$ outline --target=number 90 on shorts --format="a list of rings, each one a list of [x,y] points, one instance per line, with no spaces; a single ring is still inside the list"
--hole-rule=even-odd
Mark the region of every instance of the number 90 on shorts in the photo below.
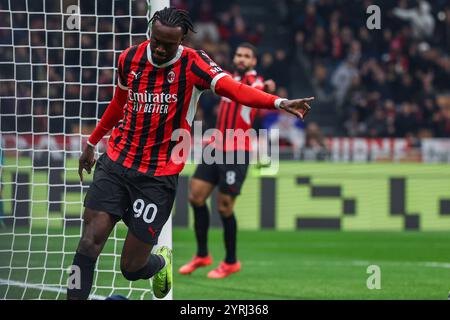
[[[134,217],[136,218],[140,218],[142,216],[143,221],[148,224],[152,223],[155,220],[158,209],[155,203],[148,203],[147,205],[143,199],[136,199],[133,204]]]

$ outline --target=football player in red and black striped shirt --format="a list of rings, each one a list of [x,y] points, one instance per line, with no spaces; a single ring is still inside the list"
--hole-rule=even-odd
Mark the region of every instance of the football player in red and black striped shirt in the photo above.
[[[170,291],[172,260],[170,249],[163,247],[154,255],[150,252],[171,212],[176,190],[178,174],[184,166],[174,154],[178,144],[183,143],[182,134],[178,139],[171,134],[179,129],[189,129],[195,114],[198,98],[203,91],[209,89],[234,101],[257,108],[283,109],[301,118],[305,116],[310,109],[309,103],[313,98],[289,100],[265,93],[233,80],[202,51],[198,51],[180,45],[188,32],[193,29],[191,19],[186,11],[172,8],[166,8],[155,13],[153,19],[151,39],[125,50],[120,56],[118,63],[118,84],[112,100],[94,131],[90,136],[79,160],[79,174],[81,180],[83,169],[90,173],[95,162],[94,147],[107,132],[114,127],[108,145],[107,152],[98,159],[92,183],[85,198],[83,232],[73,262],[73,272],[80,272],[81,286],[68,283],[67,295],[69,299],[87,299],[92,286],[95,263],[109,235],[117,222],[121,219],[127,224],[128,230],[121,256],[121,270],[125,278],[131,281],[153,278],[153,291],[156,297],[162,298]]]
[[[253,129],[253,120],[258,109],[248,107],[222,96],[218,110],[216,128],[217,130],[212,142],[216,153],[223,153],[219,159],[234,159],[226,162],[208,164],[204,162],[198,165],[191,181],[189,199],[194,212],[194,227],[197,243],[197,252],[193,259],[178,270],[180,274],[190,274],[198,268],[207,266],[212,263],[212,258],[208,251],[207,242],[207,237],[209,225],[209,211],[205,202],[217,185],[219,189],[217,196],[217,207],[222,219],[224,231],[224,239],[226,255],[224,261],[220,263],[218,267],[208,273],[208,278],[223,278],[240,270],[242,266],[236,257],[236,243],[237,225],[234,210],[235,200],[239,194],[247,173],[249,156],[251,149],[250,134],[244,134]],[[249,43],[242,43],[237,48],[233,58],[234,70],[233,78],[238,81],[254,88],[268,92],[275,92],[275,83],[271,80],[264,82],[263,78],[257,74],[255,69],[257,62],[257,49]],[[242,163],[236,163],[239,158],[239,152],[246,161]],[[236,140],[237,130],[241,130],[242,137]]]

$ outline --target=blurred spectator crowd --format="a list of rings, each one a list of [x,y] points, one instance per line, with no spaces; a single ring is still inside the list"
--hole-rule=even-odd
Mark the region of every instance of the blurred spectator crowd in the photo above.
[[[311,83],[318,102],[329,106],[329,112],[336,115],[336,130],[338,134],[351,136],[388,137],[407,137],[412,135],[422,137],[450,137],[450,106],[447,99],[439,99],[439,94],[450,95],[450,3],[446,1],[343,1],[319,0],[317,1],[284,1],[288,13],[285,17],[285,23],[293,32],[295,58],[311,77]],[[373,4],[378,4],[381,10],[380,29],[371,30],[365,25],[370,14],[366,13],[366,8]]]
[[[314,148],[324,145],[324,134],[320,131],[327,126],[326,118],[332,119],[333,126],[327,128],[327,135],[382,137],[450,137],[450,105],[444,97],[450,95],[450,4],[446,0],[427,1],[380,1],[320,0],[248,1],[172,0],[171,5],[190,11],[197,32],[186,39],[186,45],[205,50],[223,69],[232,70],[232,54],[240,42],[250,42],[260,48],[257,72],[277,82],[277,94],[284,97],[314,95],[316,99],[308,129],[303,123],[268,113],[256,122],[259,127],[291,127],[286,136],[287,143],[299,147],[305,145]],[[2,62],[0,94],[2,131],[66,133],[89,133],[111,98],[115,81],[113,67],[120,52],[129,46],[145,40],[147,28],[147,6],[145,0],[127,1],[80,1],[81,13],[93,15],[82,17],[80,30],[69,30],[61,18],[61,1],[11,1],[0,3],[0,54]],[[214,126],[219,98],[212,94],[203,94],[197,118],[203,120],[205,129]],[[365,8],[375,3],[381,7],[381,30],[369,30],[365,24],[369,15]],[[291,70],[300,70],[302,78],[297,74]],[[257,12],[260,19],[254,19]]]

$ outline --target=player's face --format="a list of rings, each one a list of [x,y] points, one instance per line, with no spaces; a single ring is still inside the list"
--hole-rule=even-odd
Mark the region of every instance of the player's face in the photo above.
[[[238,47],[234,56],[233,61],[235,67],[239,73],[244,73],[252,69],[256,66],[257,61],[251,49],[243,47]]]
[[[166,26],[162,24],[158,21],[154,21],[152,28],[152,32],[150,42],[150,44],[152,59],[156,64],[162,64],[171,60],[176,54],[178,48],[184,38],[183,31],[182,27],[172,27]]]

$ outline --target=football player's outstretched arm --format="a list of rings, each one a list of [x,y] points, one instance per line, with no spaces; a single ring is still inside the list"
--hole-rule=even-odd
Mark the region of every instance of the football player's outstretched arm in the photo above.
[[[83,168],[90,174],[91,170],[95,163],[94,152],[94,147],[103,137],[103,136],[121,120],[124,112],[123,107],[127,100],[127,91],[117,86],[115,91],[114,96],[92,134],[89,138],[87,143],[79,159],[79,167],[78,171],[81,181],[83,181]]]
[[[290,100],[281,98],[264,92],[234,80],[228,76],[224,76],[219,79],[215,85],[214,90],[217,94],[228,98],[241,104],[255,108],[270,109],[276,108],[284,110],[303,120],[311,109],[309,103],[315,98],[313,97]]]

